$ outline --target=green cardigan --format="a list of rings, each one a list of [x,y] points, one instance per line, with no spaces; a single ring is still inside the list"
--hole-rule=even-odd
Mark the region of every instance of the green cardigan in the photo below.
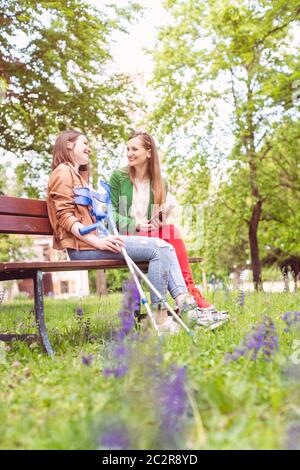
[[[130,233],[135,233],[136,229],[136,222],[129,214],[132,205],[133,185],[130,179],[127,168],[123,168],[114,170],[110,178],[109,182],[111,189],[111,198],[114,211],[114,216],[120,232],[122,234],[129,232]],[[154,197],[151,187],[150,190],[150,203],[148,209],[148,219],[151,219],[151,212],[154,202]]]

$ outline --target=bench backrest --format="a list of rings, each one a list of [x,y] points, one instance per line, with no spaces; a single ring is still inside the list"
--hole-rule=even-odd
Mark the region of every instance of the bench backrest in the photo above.
[[[49,221],[47,209],[46,201],[32,199],[18,198],[14,197],[0,196],[0,233],[21,234],[52,235],[53,231]]]

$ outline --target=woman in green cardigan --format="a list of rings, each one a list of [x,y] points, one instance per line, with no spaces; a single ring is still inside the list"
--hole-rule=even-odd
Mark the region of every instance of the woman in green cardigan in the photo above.
[[[217,312],[214,307],[205,300],[195,285],[188,259],[187,250],[178,230],[174,225],[166,224],[162,217],[153,217],[153,212],[157,213],[157,208],[161,208],[166,203],[166,186],[162,178],[157,149],[153,137],[145,132],[137,131],[130,136],[127,145],[128,166],[114,171],[110,179],[111,197],[115,213],[115,218],[121,234],[138,234],[143,236],[158,237],[170,243],[175,249],[183,276],[189,292],[193,296],[201,314],[213,313],[215,318],[225,320],[229,316],[224,312]]]

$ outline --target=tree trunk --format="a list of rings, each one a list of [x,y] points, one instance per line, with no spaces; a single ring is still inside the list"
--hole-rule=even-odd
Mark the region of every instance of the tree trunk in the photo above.
[[[104,270],[97,270],[96,273],[96,291],[98,295],[106,295],[107,293],[107,283],[106,274]]]
[[[250,222],[249,223],[249,240],[250,248],[251,262],[253,277],[253,281],[255,290],[262,290],[263,286],[262,285],[261,268],[259,254],[258,236],[257,235],[258,231],[258,227],[261,215],[262,209],[262,201],[257,201],[253,208]]]
[[[253,91],[252,74],[251,69],[248,69],[247,96],[247,102],[248,106],[247,115],[247,124],[245,129],[244,142],[248,160],[251,192],[254,202],[252,210],[251,218],[249,222],[249,238],[251,261],[254,287],[256,291],[263,289],[259,254],[258,233],[258,228],[262,212],[262,199],[259,188],[257,172],[257,156],[255,144],[255,134],[256,128],[254,122],[254,116],[253,111],[254,107],[253,100]]]

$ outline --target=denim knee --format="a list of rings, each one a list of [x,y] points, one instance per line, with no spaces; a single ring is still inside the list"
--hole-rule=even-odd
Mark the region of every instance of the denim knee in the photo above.
[[[154,239],[156,244],[159,248],[173,248],[171,244],[164,240],[159,238],[156,238]]]

